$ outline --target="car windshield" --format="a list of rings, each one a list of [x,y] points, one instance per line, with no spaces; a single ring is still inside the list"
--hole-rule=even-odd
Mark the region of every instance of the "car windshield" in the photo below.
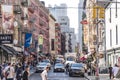
[[[69,58],[68,56],[67,61],[74,61],[74,58],[70,57]]]
[[[81,64],[72,64],[71,67],[83,67],[83,65]]]
[[[50,61],[48,60],[43,60],[42,62],[50,63]]]
[[[63,66],[63,64],[57,64],[54,66]]]
[[[46,66],[48,64],[44,63],[38,63],[38,66]]]

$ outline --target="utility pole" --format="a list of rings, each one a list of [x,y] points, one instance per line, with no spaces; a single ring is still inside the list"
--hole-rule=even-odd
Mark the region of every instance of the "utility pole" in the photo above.
[[[98,16],[99,12],[98,11],[99,11],[99,7],[97,7],[97,16],[96,21],[97,21],[96,26],[96,33],[97,31],[96,36],[96,55],[97,53],[96,60],[96,80],[99,80],[99,56],[98,58],[99,52],[99,33],[98,28],[99,30],[98,26],[99,28],[98,23],[99,21]]]

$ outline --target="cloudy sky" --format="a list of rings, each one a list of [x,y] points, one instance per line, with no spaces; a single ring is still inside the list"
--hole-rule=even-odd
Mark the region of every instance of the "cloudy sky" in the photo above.
[[[59,5],[62,3],[66,3],[68,7],[67,12],[68,10],[68,16],[70,19],[70,27],[75,28],[75,33],[79,32],[78,31],[78,11],[77,7],[78,7],[79,0],[39,0],[41,1],[45,1],[45,5],[48,6],[49,4],[53,6],[56,4]],[[68,8],[70,7],[75,7],[73,8]]]

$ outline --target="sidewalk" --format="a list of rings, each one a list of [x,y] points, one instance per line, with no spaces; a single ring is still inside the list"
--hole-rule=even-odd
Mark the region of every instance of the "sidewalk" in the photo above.
[[[99,80],[111,80],[109,78],[109,74],[99,74]],[[96,80],[96,76],[86,76],[91,80]]]

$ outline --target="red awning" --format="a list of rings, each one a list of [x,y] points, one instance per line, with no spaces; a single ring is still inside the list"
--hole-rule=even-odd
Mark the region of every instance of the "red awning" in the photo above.
[[[83,20],[79,23],[84,24],[88,24],[87,20]]]

